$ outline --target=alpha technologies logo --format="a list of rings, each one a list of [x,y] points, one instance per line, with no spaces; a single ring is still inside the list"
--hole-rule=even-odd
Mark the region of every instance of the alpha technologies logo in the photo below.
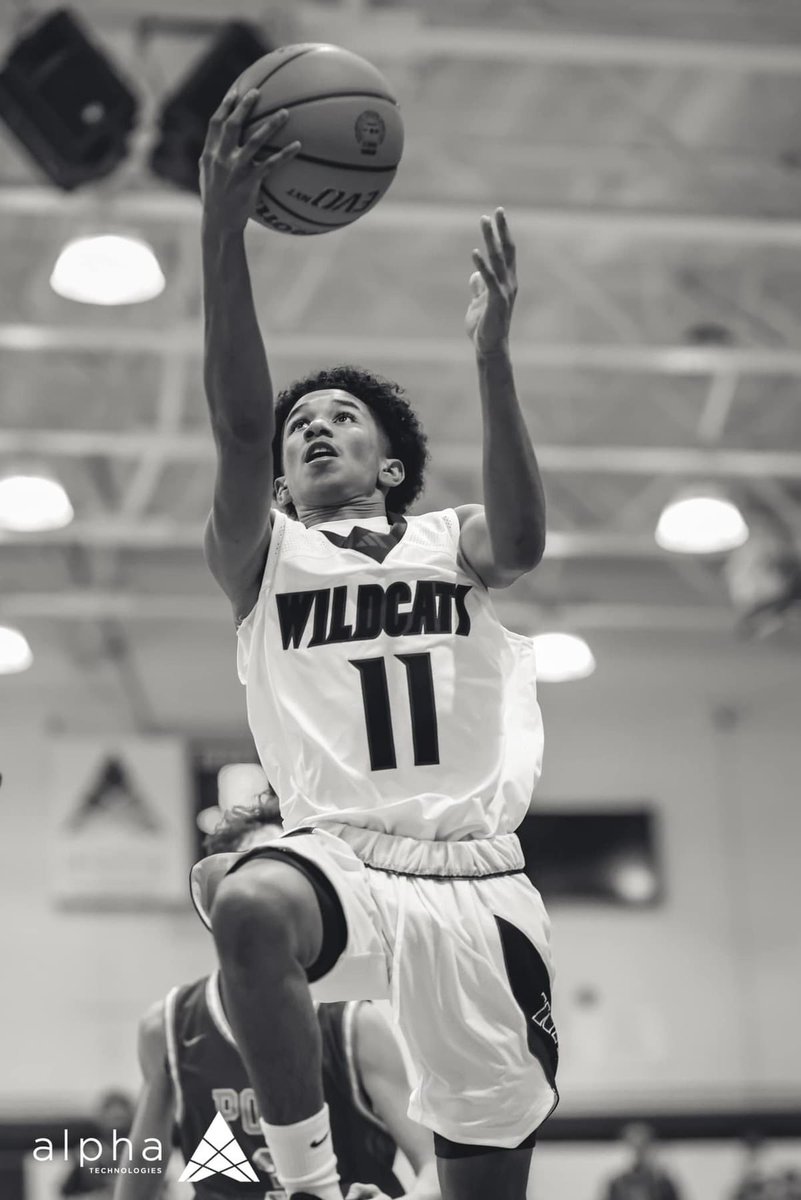
[[[185,1167],[178,1181],[195,1183],[214,1175],[222,1175],[239,1182],[258,1182],[258,1176],[243,1152],[229,1126],[221,1114],[217,1113]]]

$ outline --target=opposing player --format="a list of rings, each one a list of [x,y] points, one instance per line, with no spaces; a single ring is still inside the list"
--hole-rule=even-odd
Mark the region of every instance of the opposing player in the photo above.
[[[258,1176],[258,1182],[243,1184],[216,1172],[193,1183],[197,1200],[264,1200],[265,1194],[277,1200],[286,1195],[275,1178],[273,1163],[261,1130],[255,1097],[228,1023],[218,970],[198,982],[174,988],[148,1010],[140,1023],[138,1044],[143,1080],[131,1133],[136,1162],[149,1137],[158,1139],[169,1158],[173,1127],[185,1161],[189,1164],[217,1112],[223,1116],[233,1137]],[[324,1093],[332,1115],[333,1143],[344,1182],[375,1185],[351,1189],[355,1197],[380,1194],[396,1198],[405,1194],[392,1169],[398,1145],[418,1176],[405,1200],[439,1200],[431,1135],[405,1115],[408,1087],[405,1068],[397,1041],[378,1009],[369,1002],[351,1001],[317,1007],[317,1016],[322,1040]],[[223,854],[268,844],[283,834],[276,796],[266,792],[253,807],[233,809],[204,843],[208,854]],[[162,1194],[163,1175],[143,1173],[119,1175],[113,1200],[154,1200]]]
[[[516,828],[526,813],[540,768],[542,739],[531,642],[500,626],[488,589],[507,586],[537,565],[544,548],[545,514],[541,479],[515,390],[508,341],[516,288],[514,247],[503,211],[482,219],[484,250],[476,250],[466,325],[476,356],[484,435],[484,503],[407,518],[403,514],[421,490],[427,448],[419,423],[400,387],[352,366],[320,371],[289,386],[273,405],[272,384],[253,302],[243,233],[262,178],[299,149],[270,150],[285,113],[266,118],[242,134],[256,96],[229,97],[212,120],[202,158],[205,384],[217,457],[214,501],[204,540],[208,565],[230,599],[238,629],[238,663],[252,731],[265,769],[280,795],[287,836],[232,863],[209,860],[195,869],[194,896],[216,939],[231,1021],[256,1092],[279,1176],[291,1195],[333,1200],[340,1195],[321,1082],[320,1044],[312,1000],[389,996],[417,1072],[408,1114],[433,1130],[444,1200],[523,1198],[535,1131],[556,1105],[557,1042],[551,1014],[549,924],[537,891],[526,878]]]

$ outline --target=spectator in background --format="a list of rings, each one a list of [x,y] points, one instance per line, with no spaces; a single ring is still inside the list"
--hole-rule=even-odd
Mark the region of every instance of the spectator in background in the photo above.
[[[783,1200],[801,1200],[801,1173],[795,1169],[787,1169],[782,1176],[782,1180],[784,1187],[784,1196]]]
[[[100,1096],[93,1119],[97,1129],[88,1136],[96,1136],[102,1145],[102,1152],[96,1163],[81,1165],[78,1161],[72,1166],[60,1187],[60,1196],[65,1197],[76,1197],[93,1196],[96,1200],[103,1196],[111,1196],[113,1185],[113,1176],[90,1171],[89,1166],[113,1166],[113,1141],[115,1132],[118,1138],[128,1137],[133,1120],[134,1106],[132,1098],[123,1091],[109,1090]]]
[[[642,1121],[626,1126],[622,1132],[622,1139],[632,1152],[631,1166],[621,1174],[610,1179],[603,1194],[604,1200],[680,1200],[680,1192],[670,1177],[654,1160],[654,1140],[652,1128]]]
[[[744,1139],[744,1145],[745,1155],[741,1180],[732,1196],[732,1200],[763,1200],[765,1185],[767,1181],[762,1165],[763,1139],[758,1133],[751,1132]]]

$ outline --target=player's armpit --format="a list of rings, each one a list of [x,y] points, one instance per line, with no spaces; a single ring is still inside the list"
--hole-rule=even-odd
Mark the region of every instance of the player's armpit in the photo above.
[[[509,586],[528,571],[528,567],[511,567],[498,564],[494,555],[485,513],[484,506],[477,504],[459,506],[455,511],[460,521],[459,562],[463,569],[487,588],[505,588]]]

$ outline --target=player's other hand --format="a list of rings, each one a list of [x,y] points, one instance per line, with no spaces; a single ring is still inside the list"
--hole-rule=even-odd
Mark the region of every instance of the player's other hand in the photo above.
[[[351,1186],[346,1195],[345,1200],[389,1200],[391,1199],[375,1185],[355,1183]]]
[[[288,118],[288,110],[282,109],[254,123],[245,130],[259,94],[255,88],[240,97],[233,91],[225,97],[211,119],[200,161],[200,185],[205,219],[212,222],[217,229],[243,230],[254,209],[262,180],[280,165],[295,156],[300,148],[300,142],[294,141],[276,153],[270,148],[276,135]]]
[[[493,219],[485,216],[480,219],[485,246],[483,251],[473,249],[472,256],[476,269],[470,278],[471,297],[465,320],[466,330],[478,353],[491,353],[506,346],[508,342],[512,312],[517,291],[515,263],[515,249],[503,209],[497,208]]]

